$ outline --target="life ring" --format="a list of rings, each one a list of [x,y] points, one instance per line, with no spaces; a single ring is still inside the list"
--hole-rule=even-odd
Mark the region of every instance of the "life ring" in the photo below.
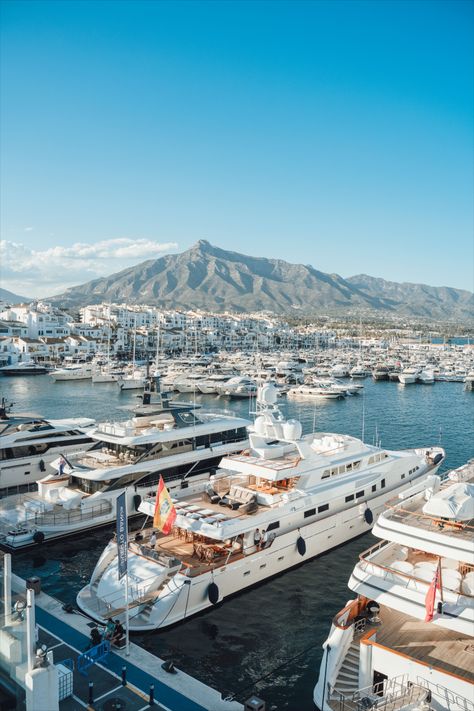
[[[366,508],[364,512],[364,517],[367,524],[371,525],[373,522],[373,514],[370,508]]]
[[[302,536],[299,536],[296,543],[298,552],[302,556],[304,556],[306,552],[306,545],[305,541]]]
[[[216,583],[215,582],[211,582],[208,587],[208,598],[212,605],[216,605],[218,603],[219,597],[219,589]]]
[[[34,535],[33,536],[33,541],[38,544],[42,544],[44,542],[45,538],[45,534],[41,531],[35,531]]]

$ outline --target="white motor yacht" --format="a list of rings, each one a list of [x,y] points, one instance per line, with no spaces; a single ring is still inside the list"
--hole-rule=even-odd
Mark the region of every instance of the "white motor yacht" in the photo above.
[[[116,498],[126,490],[130,512],[137,514],[141,498],[152,494],[161,475],[174,491],[194,480],[209,479],[209,473],[218,466],[223,456],[240,450],[247,445],[247,420],[237,417],[198,412],[189,404],[170,403],[163,406],[161,400],[157,408],[153,403],[137,406],[135,417],[124,422],[99,424],[90,434],[96,446],[76,457],[68,456],[61,472],[58,459],[51,463],[55,471],[38,480],[38,492],[4,498],[0,503],[0,531],[2,544],[13,549],[70,535],[112,522],[116,516]]]
[[[0,368],[0,375],[7,376],[41,375],[47,373],[48,369],[45,365],[42,365],[31,360],[32,361],[22,361],[17,363],[4,366]]]
[[[200,392],[204,394],[218,394],[220,387],[225,385],[229,381],[232,376],[228,374],[220,373],[216,373],[204,379],[199,380],[197,383],[197,387]]]
[[[137,369],[119,376],[115,379],[120,390],[137,390],[145,388],[147,378],[143,370]]]
[[[49,374],[54,381],[88,380],[92,378],[92,366],[89,364],[79,364],[77,365],[73,365],[51,371]]]
[[[0,497],[9,493],[25,491],[44,475],[47,465],[57,458],[60,454],[69,455],[87,450],[96,443],[91,438],[91,430],[96,424],[95,420],[88,418],[47,419],[37,416],[9,416],[0,420]]]
[[[374,366],[372,372],[372,376],[375,381],[379,381],[388,380],[389,378],[390,369],[386,365],[378,364]]]
[[[343,395],[354,395],[360,393],[364,388],[363,384],[348,381],[344,382],[335,378],[313,378],[313,384],[316,385],[326,386],[339,392]]]
[[[257,386],[254,380],[241,376],[236,376],[231,378],[227,382],[217,387],[218,394],[232,398],[246,398],[255,397],[257,392]]]
[[[314,696],[315,706],[323,711],[338,711],[342,709],[431,709],[451,711],[472,711],[474,695],[474,526],[474,459],[465,465],[441,477],[429,477],[426,486],[393,499],[378,519],[372,532],[382,540],[361,554],[349,580],[349,588],[358,595],[334,616],[329,636],[323,645],[324,652]]]
[[[189,374],[184,374],[176,379],[174,382],[174,389],[181,393],[192,393],[199,392],[199,383],[203,381],[205,377],[205,373],[187,373]]]
[[[398,492],[412,489],[430,473],[436,472],[444,458],[444,451],[437,447],[392,451],[369,445],[351,436],[328,433],[314,433],[303,436],[299,421],[284,419],[276,404],[277,392],[271,384],[259,388],[258,415],[250,432],[250,446],[248,451],[222,459],[220,468],[200,492],[196,490],[174,501],[177,514],[173,530],[167,535],[159,534],[156,544],[150,542],[152,528],[144,528],[142,542],[130,542],[128,557],[130,576],[128,598],[131,610],[130,629],[138,631],[166,627],[222,601],[226,597],[267,579],[366,532],[389,498]],[[127,594],[124,580],[117,577],[117,545],[112,541],[105,549],[94,570],[89,584],[80,591],[76,600],[83,611],[101,623],[111,617],[123,619]],[[153,518],[156,497],[154,492],[140,503],[139,510]]]
[[[287,398],[303,398],[320,400],[337,399],[341,399],[345,396],[346,392],[334,387],[328,383],[320,383],[311,385],[300,385],[289,389],[287,393]]]
[[[334,377],[337,378],[345,377],[349,377],[350,368],[347,364],[337,363],[330,369],[329,374]]]
[[[470,391],[474,391],[474,370],[472,370],[468,372],[468,373],[465,377],[464,381],[465,385],[464,389]]]
[[[415,367],[405,367],[398,375],[398,380],[402,385],[406,385],[416,383],[419,373],[419,369]]]
[[[357,364],[356,366],[352,367],[349,374],[352,379],[362,379],[367,377],[370,373],[370,372],[365,366],[361,364]]]
[[[424,368],[418,372],[417,378],[417,382],[424,384],[434,384],[435,380],[434,371],[432,368]]]
[[[93,372],[92,377],[92,383],[107,383],[116,382],[118,378],[122,376],[123,372],[111,370],[110,366],[103,366]]]

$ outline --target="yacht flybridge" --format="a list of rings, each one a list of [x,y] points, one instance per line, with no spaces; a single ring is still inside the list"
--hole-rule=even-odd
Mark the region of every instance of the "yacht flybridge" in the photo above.
[[[276,404],[277,390],[272,384],[259,387],[255,424],[250,430],[250,448],[243,452],[226,457],[210,481],[173,498],[177,514],[174,527],[169,535],[159,535],[155,546],[152,542],[152,528],[144,528],[141,541],[130,541],[128,554],[130,629],[137,631],[165,627],[203,610],[230,595],[279,573],[367,531],[387,500],[396,493],[420,486],[427,474],[436,472],[444,458],[444,451],[437,447],[392,451],[369,445],[351,436],[325,433],[303,435],[299,421],[284,419]],[[124,616],[127,597],[124,578],[117,580],[117,544],[110,542],[97,563],[89,584],[80,591],[76,601],[82,610],[98,621]],[[142,500],[138,509],[152,518],[155,508],[154,492]]]
[[[172,492],[188,485],[190,491],[198,480],[208,480],[210,471],[217,468],[223,456],[239,451],[248,444],[246,427],[251,423],[244,419],[218,413],[197,412],[189,403],[171,403],[161,395],[158,403],[146,402],[134,408],[134,417],[124,422],[99,424],[90,434],[94,444],[91,449],[76,457],[59,457],[51,464],[55,471],[38,480],[38,492],[7,497],[0,502],[0,540],[4,545],[14,549],[62,537],[112,522],[116,516],[116,500],[123,491],[127,492],[128,511],[137,515],[140,500],[154,491],[161,474]]]
[[[442,477],[430,477],[426,487],[412,496],[398,495],[380,516],[373,531],[382,541],[361,554],[349,580],[349,587],[358,595],[334,618],[329,636],[325,643],[319,678],[314,693],[314,704],[323,711],[337,711],[342,708],[385,708],[387,704],[393,711],[415,705],[419,708],[448,709],[452,711],[472,711],[474,684],[473,648],[474,622],[474,459]]]

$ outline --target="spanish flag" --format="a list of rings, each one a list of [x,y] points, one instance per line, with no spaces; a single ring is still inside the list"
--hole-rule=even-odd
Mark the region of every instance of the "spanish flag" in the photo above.
[[[434,615],[434,609],[437,590],[441,590],[441,581],[440,558],[435,572],[434,577],[428,589],[425,599],[425,607],[426,611],[425,622],[429,622],[433,619]]]
[[[170,495],[164,484],[162,476],[160,476],[156,497],[155,509],[154,513],[153,526],[158,529],[166,535],[170,532],[176,517],[176,510],[172,503]]]

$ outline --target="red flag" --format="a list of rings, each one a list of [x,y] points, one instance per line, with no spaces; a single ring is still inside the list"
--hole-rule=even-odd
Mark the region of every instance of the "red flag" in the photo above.
[[[441,589],[440,578],[440,563],[438,562],[434,577],[428,589],[425,600],[425,605],[426,611],[425,622],[429,622],[433,619],[436,594],[436,591]]]
[[[160,476],[156,497],[153,525],[166,535],[170,532],[177,515],[176,510],[172,503],[171,498],[167,489],[164,484],[162,476]]]

